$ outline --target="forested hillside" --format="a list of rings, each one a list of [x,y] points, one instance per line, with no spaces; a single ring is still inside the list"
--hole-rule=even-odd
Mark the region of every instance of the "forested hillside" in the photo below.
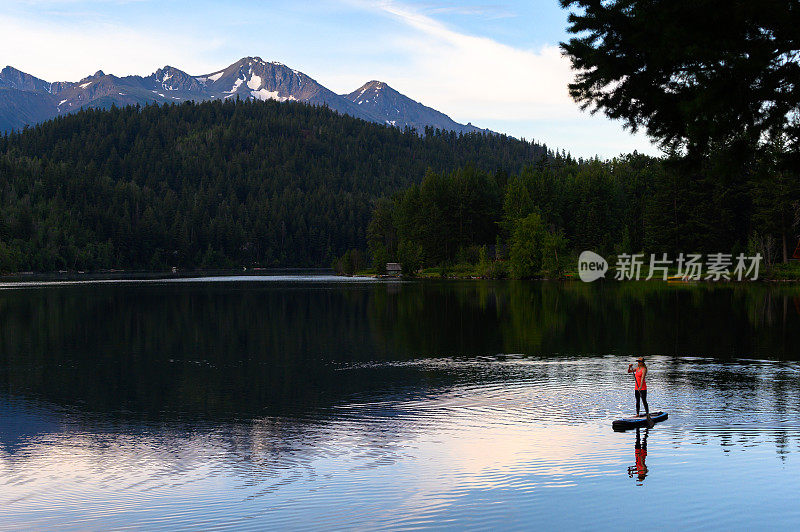
[[[467,165],[494,174],[516,173],[546,156],[547,148],[501,135],[459,134],[430,130],[419,133],[378,125],[305,104],[252,101],[215,102],[87,110],[0,138],[0,271],[49,271],[65,269],[274,266],[327,266],[347,249],[366,247],[366,227],[376,199],[421,181],[427,170],[442,172]]]
[[[774,165],[775,155],[767,149],[756,162],[742,169],[727,153],[716,153],[699,163],[678,157],[656,158],[634,154],[607,161],[575,161],[557,156],[543,159],[519,173],[501,178],[468,167],[445,173],[429,172],[423,181],[377,203],[367,232],[369,253],[377,270],[390,261],[399,261],[409,273],[424,267],[478,264],[468,271],[479,275],[524,277],[557,276],[576,266],[579,252],[592,249],[607,256],[620,253],[665,253],[674,258],[680,253],[761,253],[767,266],[790,259],[800,231],[800,181],[795,173]],[[345,261],[340,270],[356,269]],[[507,260],[492,263],[494,257]]]

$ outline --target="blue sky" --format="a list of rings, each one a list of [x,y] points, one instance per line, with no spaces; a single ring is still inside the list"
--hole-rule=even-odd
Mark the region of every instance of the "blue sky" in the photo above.
[[[573,74],[557,47],[565,37],[566,15],[555,0],[511,1],[417,1],[315,0],[290,2],[239,0],[223,2],[176,0],[24,0],[13,2],[3,0],[0,8],[0,65],[9,64],[49,81],[77,80],[100,69],[117,75],[148,74],[167,63],[193,74],[209,73],[248,55],[279,61],[304,72],[338,93],[350,92],[372,78],[384,81],[403,93],[462,121],[566,149],[576,155],[610,157],[635,150],[654,154],[659,153],[642,134],[631,135],[617,123],[583,112],[568,98],[566,85]]]

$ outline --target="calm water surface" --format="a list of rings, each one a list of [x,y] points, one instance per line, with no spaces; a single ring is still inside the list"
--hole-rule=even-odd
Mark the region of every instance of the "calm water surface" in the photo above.
[[[798,528],[800,513],[800,288],[791,286],[670,286],[658,283],[596,285],[504,282],[377,282],[287,277],[120,283],[17,285],[0,289],[0,529],[315,528],[598,528],[713,529]],[[638,354],[648,356],[650,408],[668,410],[670,419],[648,430],[613,433],[610,420],[633,411],[633,386],[626,365]]]

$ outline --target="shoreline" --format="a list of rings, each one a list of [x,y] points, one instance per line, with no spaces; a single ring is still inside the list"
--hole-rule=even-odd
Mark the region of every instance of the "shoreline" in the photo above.
[[[0,287],[54,284],[77,284],[90,283],[186,281],[193,280],[197,282],[227,280],[255,281],[260,278],[313,281],[321,279],[345,281],[394,281],[399,282],[422,281],[512,281],[592,284],[614,283],[637,284],[665,284],[674,287],[757,284],[800,284],[800,277],[779,277],[765,276],[755,280],[724,280],[716,281],[705,279],[687,281],[679,280],[646,279],[618,281],[610,274],[607,278],[588,283],[581,282],[576,273],[570,272],[559,278],[540,277],[523,279],[508,277],[499,278],[476,275],[475,272],[443,273],[429,269],[412,276],[406,275],[395,276],[378,274],[371,271],[363,271],[352,274],[339,274],[329,268],[256,268],[252,269],[225,269],[162,271],[138,270],[114,270],[62,272],[23,272],[0,275]]]

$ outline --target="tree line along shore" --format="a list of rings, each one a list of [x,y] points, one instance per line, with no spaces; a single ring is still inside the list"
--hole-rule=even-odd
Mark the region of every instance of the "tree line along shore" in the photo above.
[[[578,158],[538,143],[492,134],[459,134],[437,130],[413,131],[377,125],[304,103],[235,101],[85,110],[0,138],[0,273],[20,272],[302,267],[330,267],[347,274],[373,267],[376,273],[388,262],[400,262],[407,273],[508,277],[561,277],[573,271],[578,252],[591,249],[602,254],[646,252],[762,253],[770,277],[797,277],[789,261],[797,244],[798,180],[773,160],[769,149],[760,153],[758,164],[741,166],[723,151],[698,160],[676,155],[657,158],[634,153],[607,160]]]

